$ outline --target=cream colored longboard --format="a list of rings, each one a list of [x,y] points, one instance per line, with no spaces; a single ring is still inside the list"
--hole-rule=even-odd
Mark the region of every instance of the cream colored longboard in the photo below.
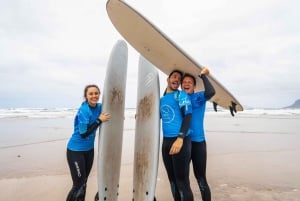
[[[134,163],[133,182],[133,201],[153,201],[154,199],[158,166],[159,155],[160,129],[160,120],[159,109],[160,93],[158,71],[152,64],[141,56],[139,60],[138,77],[137,106],[135,133]]]
[[[106,75],[104,84],[102,105],[102,111],[110,113],[111,117],[110,121],[101,124],[98,147],[98,185],[99,201],[116,201],[118,198],[121,160],[122,148],[123,130],[124,118],[126,77],[127,73],[128,51],[127,45],[125,41],[119,39],[116,43],[111,52],[107,67]]]
[[[118,31],[139,53],[163,72],[168,75],[172,71],[175,69],[192,74],[197,78],[197,84],[196,91],[203,90],[203,83],[197,75],[199,75],[203,67],[199,64],[180,48],[162,32],[137,11],[123,1],[115,0],[108,0],[106,7],[108,15],[112,23]],[[214,107],[216,111],[217,105],[230,110],[232,115],[237,111],[242,111],[243,107],[235,97],[211,75],[208,76],[217,93],[209,100],[214,103]]]

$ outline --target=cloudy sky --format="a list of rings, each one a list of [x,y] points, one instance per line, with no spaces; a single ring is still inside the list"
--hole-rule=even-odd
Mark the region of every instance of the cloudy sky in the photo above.
[[[175,0],[127,0],[127,2],[139,11],[157,26],[199,63],[209,67],[214,77],[220,82],[246,107],[272,107],[279,108],[292,104],[295,100],[300,98],[300,12],[300,0],[254,0],[250,1],[236,0],[214,0],[210,1],[196,0],[179,1]],[[122,39],[111,23],[106,13],[105,0],[8,0],[0,0],[0,108],[23,107],[64,107],[71,108],[78,107],[82,100],[84,86],[91,83],[96,83],[103,89],[106,67],[111,49],[117,40]],[[128,80],[127,84],[126,107],[135,107],[136,101],[136,89],[138,54],[129,44]],[[166,76],[160,73],[161,83],[161,88],[165,88]]]

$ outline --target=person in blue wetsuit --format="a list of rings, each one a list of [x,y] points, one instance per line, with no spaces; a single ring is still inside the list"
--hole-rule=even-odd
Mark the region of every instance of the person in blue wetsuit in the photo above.
[[[93,164],[94,156],[94,145],[96,130],[102,122],[107,122],[110,118],[110,114],[103,112],[102,114],[102,104],[98,103],[100,94],[100,88],[96,85],[87,85],[84,90],[84,95],[85,101],[81,105],[75,117],[74,124],[74,129],[73,133],[68,142],[67,147],[67,159],[73,183],[73,185],[67,197],[66,201],[85,201],[86,186],[87,180]]]
[[[207,153],[205,135],[203,121],[204,123],[204,115],[206,106],[206,102],[215,95],[215,90],[206,76],[209,74],[209,70],[205,67],[201,72],[200,78],[202,78],[203,84],[205,89],[204,91],[194,92],[195,87],[196,85],[196,81],[195,77],[189,74],[185,74],[182,81],[182,90],[188,93],[191,99],[192,104],[193,116],[190,128],[191,132],[190,136],[191,138],[192,144],[191,159],[193,164],[194,174],[197,180],[200,190],[203,201],[211,201],[211,194],[209,186],[207,182],[206,175],[206,169]]]
[[[190,186],[189,175],[189,168],[191,153],[191,141],[189,135],[189,129],[192,116],[192,105],[189,96],[183,91],[179,91],[178,89],[181,83],[182,76],[182,72],[176,70],[171,72],[167,80],[168,84],[165,92],[160,101],[160,113],[162,121],[163,138],[162,147],[162,155],[164,164],[171,187],[172,194],[175,201],[193,201],[193,194]]]

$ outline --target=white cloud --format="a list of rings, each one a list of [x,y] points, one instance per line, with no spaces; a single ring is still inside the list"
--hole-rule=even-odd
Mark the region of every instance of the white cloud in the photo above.
[[[298,53],[300,49],[300,26],[297,21],[300,17],[298,10],[300,2],[292,0],[285,1],[277,0],[244,1],[232,0],[205,1],[199,0],[176,1],[168,0],[140,1],[128,0],[127,2],[148,18],[197,61],[201,64],[209,67],[213,75],[231,91],[244,105],[258,107],[279,107],[291,104],[295,99],[300,98],[300,63],[298,59]],[[106,66],[111,50],[117,39],[122,39],[110,22],[105,9],[106,0],[94,0],[85,2],[81,0],[51,0],[40,1],[36,0],[22,1],[11,0],[0,3],[0,86],[1,99],[0,107],[46,106],[71,107],[76,107],[82,99],[82,90],[85,85],[91,83],[97,83],[103,88]],[[129,44],[129,55],[126,104],[129,108],[135,106],[138,54]],[[161,73],[161,88],[164,89],[166,76]]]

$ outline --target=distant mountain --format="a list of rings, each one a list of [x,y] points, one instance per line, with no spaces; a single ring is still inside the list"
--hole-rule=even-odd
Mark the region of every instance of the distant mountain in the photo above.
[[[299,99],[294,102],[295,103],[289,106],[283,108],[285,109],[300,109],[300,99]]]

